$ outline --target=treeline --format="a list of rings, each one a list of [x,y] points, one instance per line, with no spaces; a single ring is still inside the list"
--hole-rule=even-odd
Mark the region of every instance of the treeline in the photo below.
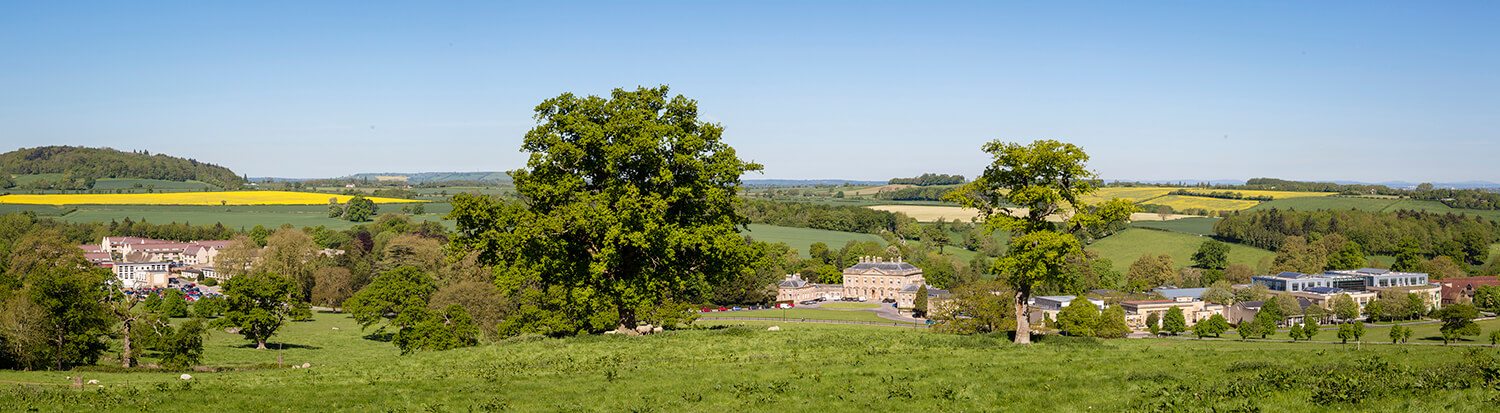
[[[45,146],[33,148],[24,148],[0,155],[0,172],[18,175],[47,174],[64,174],[61,181],[44,182],[50,187],[32,189],[90,189],[96,179],[115,178],[154,179],[176,181],[196,180],[224,188],[237,188],[247,181],[227,168],[217,165],[159,154],[124,152],[108,148],[96,148],[61,146]]]
[[[1500,209],[1500,194],[1481,190],[1469,189],[1460,190],[1450,189],[1433,189],[1422,191],[1406,191],[1407,195],[1415,199],[1434,200],[1452,208],[1486,210],[1493,210]]]
[[[1414,244],[1417,251],[1426,256],[1446,256],[1456,260],[1474,263],[1474,259],[1487,254],[1489,244],[1500,238],[1500,225],[1483,218],[1450,213],[1444,214],[1403,210],[1391,213],[1375,213],[1355,210],[1285,211],[1273,208],[1259,211],[1241,211],[1228,215],[1215,224],[1215,234],[1224,239],[1271,250],[1280,250],[1288,237],[1300,237],[1312,240],[1331,234],[1338,234],[1362,247],[1368,253],[1376,255],[1395,255],[1402,252],[1401,242],[1406,237]]]
[[[897,184],[901,184],[921,186],[944,185],[950,185],[961,184],[965,182],[965,178],[961,175],[952,175],[942,174],[924,173],[923,175],[911,178],[894,178],[889,180],[888,183],[893,185]]]
[[[41,231],[50,231],[62,237],[72,244],[97,244],[105,237],[137,237],[186,242],[196,240],[227,240],[243,231],[216,223],[212,225],[192,225],[188,223],[176,223],[156,224],[143,221],[137,222],[127,218],[122,221],[112,221],[108,224],[95,222],[70,222],[46,218],[39,218],[31,211],[0,216],[0,238],[13,234],[22,234]]]
[[[777,202],[765,200],[747,199],[737,207],[737,213],[755,223],[780,226],[878,234],[882,231],[895,231],[897,223],[896,215],[890,212],[852,206],[836,206],[794,202]]]
[[[1239,192],[1226,191],[1196,192],[1182,189],[1169,192],[1169,195],[1178,195],[1224,199],[1241,200],[1269,201],[1275,199],[1270,196],[1247,196]]]
[[[895,190],[883,191],[876,194],[874,198],[884,200],[919,201],[942,201],[945,196],[955,188],[952,187],[914,187]]]

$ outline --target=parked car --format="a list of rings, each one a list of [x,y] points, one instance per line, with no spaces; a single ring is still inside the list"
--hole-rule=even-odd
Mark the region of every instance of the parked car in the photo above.
[[[724,307],[720,307],[716,310],[722,312],[724,311],[728,311],[728,309]]]
[[[732,310],[737,311],[745,310],[744,309],[744,308],[736,306],[737,307],[733,307]]]
[[[775,307],[778,308],[785,309],[789,308],[793,308],[793,304],[791,303],[780,303]]]
[[[805,300],[807,301],[803,301],[799,304],[806,305],[812,305],[817,303],[819,301],[815,300]]]

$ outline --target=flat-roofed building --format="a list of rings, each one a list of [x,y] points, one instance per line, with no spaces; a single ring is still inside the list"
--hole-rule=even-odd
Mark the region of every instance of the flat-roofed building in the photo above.
[[[1174,299],[1158,300],[1124,301],[1119,304],[1127,313],[1126,322],[1133,328],[1146,328],[1144,320],[1154,313],[1160,319],[1164,319],[1167,311],[1174,307],[1181,308],[1188,326],[1192,326],[1198,322],[1209,318],[1216,314],[1224,315],[1225,306],[1206,302],[1188,297],[1178,297]]]
[[[172,263],[164,262],[145,262],[143,263],[115,263],[112,269],[117,278],[125,288],[138,288],[150,286],[163,287],[167,285]]]

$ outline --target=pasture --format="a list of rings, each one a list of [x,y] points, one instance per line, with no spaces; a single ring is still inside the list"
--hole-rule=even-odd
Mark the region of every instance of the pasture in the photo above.
[[[141,185],[141,188],[150,187],[160,190],[164,189],[187,190],[201,190],[205,188],[212,188],[213,186],[203,182],[190,180],[185,182],[149,179],[133,179],[104,178],[96,180],[92,190],[136,189],[137,184]]]
[[[1111,259],[1114,269],[1123,273],[1129,270],[1130,265],[1144,254],[1170,254],[1177,268],[1192,266],[1191,255],[1210,237],[1173,232],[1136,228],[1129,228],[1094,242],[1084,247],[1099,252],[1101,258]],[[1230,264],[1245,264],[1255,270],[1261,260],[1274,258],[1275,252],[1238,244],[1227,243],[1230,247],[1229,260]]]
[[[1041,406],[1060,411],[1180,411],[1206,409],[1248,411],[1476,411],[1496,409],[1493,391],[1482,385],[1395,387],[1385,382],[1408,376],[1363,370],[1370,365],[1411,372],[1412,379],[1442,372],[1457,374],[1466,359],[1494,358],[1496,350],[1420,345],[1363,345],[1163,339],[1081,340],[1039,335],[1034,346],[1011,345],[1005,334],[961,336],[908,328],[813,323],[700,320],[698,328],[646,336],[600,335],[566,338],[520,337],[470,348],[401,356],[392,344],[373,340],[351,320],[339,314],[317,313],[314,321],[289,324],[269,345],[283,350],[255,350],[241,338],[215,330],[205,343],[205,365],[251,370],[192,373],[191,381],[178,379],[180,372],[0,371],[0,404],[15,410],[170,411],[314,411],[1032,411]],[[101,387],[69,388],[70,376],[99,380]],[[309,363],[309,369],[276,368],[279,355],[287,365]],[[1336,377],[1324,377],[1327,371],[1344,372]],[[1344,398],[1319,397],[1333,391]]]
[[[1356,209],[1369,212],[1393,212],[1401,210],[1423,211],[1441,214],[1449,213],[1483,217],[1493,221],[1500,221],[1500,210],[1480,210],[1451,208],[1437,201],[1407,199],[1407,198],[1373,197],[1334,196],[1319,198],[1300,198],[1269,201],[1250,209],[1257,210],[1275,208],[1283,210],[1293,209],[1301,211],[1320,210],[1345,210]]]
[[[810,257],[809,250],[811,244],[818,242],[824,243],[832,250],[838,250],[850,241],[870,241],[885,245],[884,240],[878,236],[870,234],[824,230],[818,229],[786,227],[758,224],[749,224],[749,231],[741,234],[747,235],[755,240],[773,243],[780,242],[786,243],[790,247],[796,249],[803,258]]]
[[[127,217],[136,222],[144,221],[159,224],[175,222],[203,225],[218,223],[234,228],[252,228],[258,224],[272,229],[288,223],[296,227],[315,227],[321,225],[338,230],[347,229],[359,223],[327,217],[327,207],[323,205],[263,205],[241,206],[143,205],[86,205],[62,217],[62,221],[77,222],[101,222],[122,221]],[[451,229],[453,221],[441,221],[442,216],[451,210],[451,205],[444,202],[425,203],[426,213],[410,217],[417,221],[440,221]],[[400,205],[387,204],[378,206],[378,213],[399,212]],[[0,204],[0,210],[11,205]]]
[[[1185,209],[1196,208],[1212,211],[1226,210],[1230,211],[1247,209],[1258,205],[1260,201],[1226,199],[1177,195],[1166,195],[1146,201],[1146,203],[1169,206],[1175,210],[1181,211]]]
[[[1134,221],[1131,225],[1136,227],[1153,228],[1190,234],[1201,235],[1214,235],[1213,228],[1218,221],[1218,218],[1194,217],[1164,221]]]
[[[228,192],[194,192],[130,194],[54,194],[40,195],[16,194],[0,196],[0,204],[69,205],[217,205],[221,206],[238,205],[326,205],[333,199],[340,203],[346,203],[353,196],[315,193],[272,191],[230,191]],[[370,197],[377,204],[396,203],[427,202],[400,199]]]

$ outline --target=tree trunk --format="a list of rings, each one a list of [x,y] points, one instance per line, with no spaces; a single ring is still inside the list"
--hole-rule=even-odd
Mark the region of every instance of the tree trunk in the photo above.
[[[637,322],[634,312],[622,303],[618,303],[618,316],[619,328],[623,330],[630,330],[636,328]]]
[[[266,345],[266,341],[267,340],[258,338],[256,341],[257,341],[257,350],[265,350],[267,349]]]
[[[1017,325],[1014,343],[1019,344],[1031,344],[1029,320],[1026,315],[1027,294],[1018,290],[1015,294],[1015,310],[1017,321]]]
[[[122,339],[122,343],[123,351],[122,350],[123,367],[127,368],[132,367],[132,347],[130,335],[131,335],[131,328],[130,323],[128,320],[124,323]]]

